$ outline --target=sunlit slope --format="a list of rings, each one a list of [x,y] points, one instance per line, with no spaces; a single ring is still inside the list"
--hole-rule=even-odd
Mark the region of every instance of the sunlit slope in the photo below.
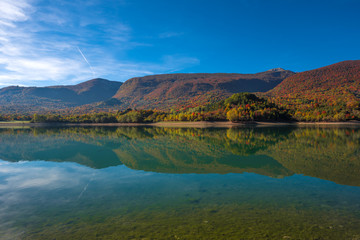
[[[183,74],[170,74],[156,75],[133,78],[126,81],[120,88],[113,98],[118,100],[122,106],[147,109],[151,108],[164,109],[187,107],[192,107],[202,105],[228,97],[235,93],[242,92],[265,92],[273,88],[286,78],[294,74],[293,72],[281,69],[263,72],[254,74],[243,74],[211,73]]]

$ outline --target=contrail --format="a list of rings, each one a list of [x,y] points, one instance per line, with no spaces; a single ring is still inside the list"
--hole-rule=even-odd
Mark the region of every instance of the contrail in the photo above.
[[[92,72],[93,76],[94,78],[95,76],[95,72],[92,67],[90,63],[89,63],[87,59],[82,52],[78,46],[77,48],[78,50],[86,62],[89,66]]]

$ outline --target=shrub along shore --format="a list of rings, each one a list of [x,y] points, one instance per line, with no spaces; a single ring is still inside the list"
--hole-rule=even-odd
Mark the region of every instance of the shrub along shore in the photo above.
[[[330,105],[315,103],[299,110],[295,105],[283,105],[280,107],[276,102],[271,99],[262,98],[250,93],[237,93],[226,99],[218,102],[192,108],[177,110],[162,111],[158,110],[138,110],[134,109],[118,110],[112,110],[108,112],[99,112],[80,114],[63,114],[53,113],[26,115],[12,115],[6,116],[0,115],[0,121],[9,121],[13,120],[22,121],[29,121],[32,123],[67,123],[90,124],[129,123],[148,123],[171,122],[224,122],[229,121],[235,123],[274,122],[288,123],[301,122],[333,122],[360,121],[360,111],[359,102],[344,103],[340,103],[336,105]]]

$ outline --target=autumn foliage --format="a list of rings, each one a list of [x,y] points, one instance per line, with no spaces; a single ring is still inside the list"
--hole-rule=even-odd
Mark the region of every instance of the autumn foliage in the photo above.
[[[342,62],[321,68],[296,74],[286,79],[276,87],[266,94],[271,102],[281,107],[289,110],[289,114],[296,120],[303,121],[340,121],[360,119],[359,102],[360,104],[360,60],[355,61],[348,61]]]

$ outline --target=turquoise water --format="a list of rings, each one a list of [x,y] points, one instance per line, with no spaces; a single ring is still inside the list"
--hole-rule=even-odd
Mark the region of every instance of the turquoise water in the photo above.
[[[127,127],[114,128],[74,127],[68,128],[42,128],[0,129],[0,239],[360,239],[360,128],[254,128],[218,129]]]

